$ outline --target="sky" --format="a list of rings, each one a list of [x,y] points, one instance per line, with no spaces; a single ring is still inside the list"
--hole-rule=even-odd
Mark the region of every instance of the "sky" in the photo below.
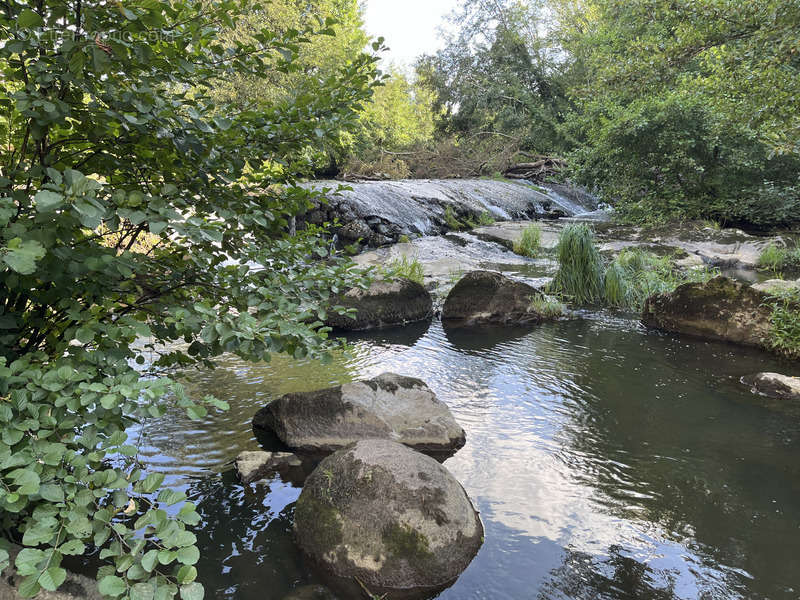
[[[416,57],[424,53],[430,54],[443,47],[443,42],[436,29],[443,24],[443,17],[449,14],[459,4],[459,0],[366,0],[365,20],[367,32],[374,37],[383,36],[390,49],[384,56],[384,60],[402,67],[410,67]]]

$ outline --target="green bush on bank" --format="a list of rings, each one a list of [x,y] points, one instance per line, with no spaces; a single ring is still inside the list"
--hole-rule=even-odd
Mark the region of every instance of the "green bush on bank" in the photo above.
[[[359,53],[327,78],[308,81],[287,100],[242,107],[213,97],[218,81],[268,71],[298,73],[297,59],[309,40],[329,30],[252,31],[252,38],[220,41],[220,31],[237,29],[237,17],[258,10],[258,4],[233,0],[214,2],[132,0],[122,3],[56,1],[0,4],[0,65],[3,112],[0,116],[0,433],[0,571],[8,567],[10,541],[23,546],[10,571],[25,598],[59,587],[65,580],[64,558],[93,553],[101,565],[97,574],[99,590],[106,598],[200,600],[204,593],[195,565],[200,557],[192,529],[201,518],[184,494],[164,486],[164,474],[148,473],[127,430],[134,425],[145,429],[174,405],[196,420],[227,406],[214,398],[190,399],[170,373],[185,366],[210,366],[225,352],[253,361],[267,360],[275,351],[329,360],[332,343],[323,324],[333,296],[344,287],[369,283],[353,263],[331,255],[320,231],[311,228],[293,237],[287,235],[289,218],[313,205],[308,191],[294,185],[296,175],[308,171],[308,157],[350,124],[375,85],[375,56]],[[164,34],[153,44],[154,30]]]

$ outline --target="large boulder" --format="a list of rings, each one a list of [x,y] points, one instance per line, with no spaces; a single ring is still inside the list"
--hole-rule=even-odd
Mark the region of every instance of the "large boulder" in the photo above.
[[[725,277],[716,277],[705,283],[689,283],[681,285],[672,292],[653,296],[647,299],[643,310],[642,321],[646,326],[672,332],[694,335],[708,339],[719,340],[767,348],[772,308],[766,303],[767,295],[744,284]]]
[[[396,279],[394,280],[374,280],[368,289],[353,288],[335,300],[335,304],[350,308],[356,309],[356,314],[352,316],[329,313],[326,320],[326,325],[338,329],[356,331],[399,325],[425,320],[431,317],[433,312],[432,298],[427,290],[419,283],[406,279]]]
[[[795,401],[800,401],[800,377],[793,377],[775,373],[760,373],[750,377],[742,378],[742,382],[751,386],[752,390],[756,393],[771,397]]]
[[[352,445],[325,459],[309,477],[296,504],[294,526],[300,547],[322,569],[342,582],[358,580],[373,594],[387,593],[390,598],[424,595],[446,587],[468,566],[483,542],[483,526],[477,513],[461,485],[443,466],[433,459],[393,442],[382,440],[365,440]]]
[[[273,430],[281,441],[294,450],[309,452],[332,452],[359,440],[373,438],[392,440],[425,452],[438,453],[452,453],[465,444],[465,433],[455,420],[447,405],[440,401],[422,380],[390,373],[384,373],[370,380],[360,381],[318,391],[287,394],[271,402],[256,414],[253,421],[254,427]]]
[[[467,325],[471,325],[488,323],[505,325],[537,323],[549,318],[540,312],[533,302],[543,297],[542,292],[522,282],[513,280],[499,273],[479,270],[470,272],[457,282],[448,295],[443,306],[442,320]]]

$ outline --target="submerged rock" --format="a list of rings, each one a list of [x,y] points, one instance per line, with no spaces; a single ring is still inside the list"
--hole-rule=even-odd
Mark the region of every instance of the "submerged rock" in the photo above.
[[[503,325],[537,323],[549,318],[539,312],[533,304],[535,300],[543,297],[542,292],[522,282],[513,280],[499,273],[487,271],[472,271],[465,276],[452,288],[445,301],[442,314],[442,320],[468,325],[487,323]]]
[[[306,585],[297,588],[282,599],[285,600],[337,600],[336,596],[327,587],[320,585]]]
[[[750,377],[742,378],[742,382],[751,386],[753,391],[763,395],[787,400],[800,401],[800,377],[793,377],[775,373],[760,373]]]
[[[300,548],[326,572],[344,581],[352,581],[356,578],[373,594],[389,593],[389,597],[424,595],[446,587],[468,566],[483,542],[483,525],[469,498],[457,480],[437,461],[396,443],[384,440],[365,440],[352,445],[325,459],[309,477],[296,505],[294,526]]]
[[[352,316],[329,313],[326,322],[328,326],[344,330],[357,331],[392,326],[421,321],[431,317],[433,310],[432,298],[427,290],[419,283],[406,279],[375,280],[367,290],[353,288],[335,300],[334,304],[356,309],[356,315]]]
[[[453,452],[465,444],[465,433],[455,420],[447,405],[440,401],[422,380],[390,373],[384,373],[372,379],[350,383],[327,389],[310,392],[290,393],[270,403],[256,414],[253,421],[255,427],[273,430],[281,441],[293,449],[308,452],[332,452],[359,440],[373,438],[393,440],[422,451],[448,453]]]
[[[262,478],[271,472],[294,467],[300,467],[303,463],[297,456],[291,453],[279,452],[251,451],[243,451],[238,456],[235,462],[235,467],[241,481],[246,484]]]
[[[670,293],[652,296],[646,302],[643,310],[642,321],[646,326],[676,333],[689,334],[709,339],[726,341],[766,348],[770,326],[771,308],[764,303],[767,295],[749,286],[725,277],[716,277],[705,283],[688,283],[680,286]]]

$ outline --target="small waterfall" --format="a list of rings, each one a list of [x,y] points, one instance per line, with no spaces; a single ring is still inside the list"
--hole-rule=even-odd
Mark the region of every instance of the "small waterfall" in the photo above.
[[[453,179],[449,180],[403,180],[347,183],[351,190],[327,196],[330,204],[327,212],[344,222],[360,219],[373,226],[379,223],[399,229],[402,233],[428,235],[439,233],[448,207],[455,215],[475,217],[487,211],[495,220],[528,219],[560,212],[567,217],[593,210],[594,206],[567,196],[560,190],[546,188],[523,182],[487,179]],[[302,185],[316,189],[329,188],[335,189],[342,183],[336,181],[316,181]]]

